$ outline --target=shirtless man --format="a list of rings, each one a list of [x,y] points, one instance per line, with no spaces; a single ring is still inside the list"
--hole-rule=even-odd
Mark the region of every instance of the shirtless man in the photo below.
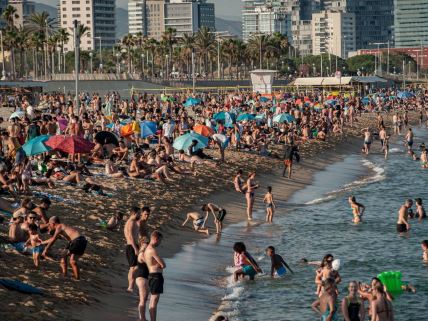
[[[379,137],[381,144],[382,149],[384,149],[385,141],[387,137],[387,133],[385,129],[385,127],[381,127],[380,131],[379,132]]]
[[[25,247],[25,243],[28,238],[28,234],[23,228],[22,230],[22,225],[24,221],[25,216],[17,212],[15,214],[14,212],[9,229],[9,234],[8,232],[9,239],[12,244],[13,247],[19,252],[24,252]]]
[[[65,256],[62,257],[60,261],[60,265],[63,275],[66,276],[67,272],[68,257],[70,256],[70,265],[72,269],[73,275],[76,280],[80,279],[79,269],[77,264],[78,260],[84,253],[87,245],[87,241],[85,237],[79,233],[76,229],[61,223],[57,216],[52,216],[48,222],[50,231],[54,233],[52,237],[46,241],[46,246],[42,254],[45,258],[49,250],[59,237],[63,238],[69,242],[66,248],[67,251]]]
[[[135,274],[137,267],[137,259],[139,250],[138,246],[139,232],[140,208],[134,206],[131,210],[130,215],[124,227],[124,233],[126,241],[126,255],[128,262],[129,266],[128,279],[128,286],[127,291],[132,293],[134,288],[135,282]]]
[[[409,128],[405,137],[405,140],[409,151],[412,150],[414,136],[413,132],[411,128]]]
[[[159,300],[160,296],[163,292],[164,280],[162,272],[166,267],[165,263],[162,258],[158,254],[156,249],[160,244],[163,237],[161,233],[157,231],[153,231],[151,235],[150,242],[146,249],[144,253],[144,260],[148,266],[149,272],[149,276],[148,278],[150,293],[151,294],[149,307],[150,319],[152,321],[156,321],[157,307]]]
[[[33,212],[37,214],[39,220],[39,224],[40,232],[42,233],[46,232],[49,225],[48,220],[48,218],[46,214],[49,208],[50,208],[51,202],[49,198],[45,197],[43,198],[42,198],[41,202],[37,207],[33,209]]]
[[[324,290],[319,299],[313,302],[312,309],[321,315],[321,321],[330,321],[337,320],[337,307],[336,303],[337,299],[336,288],[335,283],[333,279],[326,279],[323,283]]]
[[[147,223],[150,216],[150,212],[151,212],[150,208],[148,206],[144,206],[141,208],[141,212],[140,219],[138,222],[139,228],[139,234],[140,238],[144,238],[143,237],[149,238],[148,228]]]
[[[397,226],[397,231],[398,233],[402,233],[407,232],[410,228],[410,226],[408,222],[409,212],[409,208],[410,210],[414,202],[410,199],[406,200],[405,204],[401,206],[398,217]]]
[[[206,213],[206,219],[210,212],[211,212],[214,218],[214,220],[216,227],[216,234],[220,234],[222,230],[223,224],[222,224],[224,219],[226,215],[226,210],[215,204],[211,203],[207,203],[207,204],[202,205],[202,211]]]
[[[362,131],[364,135],[364,151],[366,155],[368,155],[370,151],[370,147],[372,142],[372,136],[371,132],[369,128],[363,128]]]
[[[209,214],[208,211],[205,216],[205,217],[199,213],[197,212],[192,212],[188,213],[185,220],[181,226],[185,226],[188,221],[192,220],[194,230],[201,233],[206,233],[204,234],[209,235],[209,231],[208,228],[205,228],[205,224]]]

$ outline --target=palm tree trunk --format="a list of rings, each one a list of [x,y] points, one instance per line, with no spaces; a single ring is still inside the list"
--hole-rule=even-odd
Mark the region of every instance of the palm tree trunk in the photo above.
[[[12,71],[12,79],[16,79],[16,71],[15,54],[15,50],[12,46],[11,51],[11,55]]]

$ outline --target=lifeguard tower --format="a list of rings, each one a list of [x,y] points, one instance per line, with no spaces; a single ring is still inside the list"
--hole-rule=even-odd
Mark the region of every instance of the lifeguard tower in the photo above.
[[[251,79],[253,88],[253,92],[256,93],[257,92],[263,95],[264,94],[272,94],[272,90],[273,78],[277,71],[273,70],[269,70],[260,69],[251,71]]]

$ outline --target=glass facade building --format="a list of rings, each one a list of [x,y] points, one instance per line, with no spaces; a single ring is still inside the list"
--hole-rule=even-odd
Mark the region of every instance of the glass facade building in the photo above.
[[[394,33],[395,47],[416,47],[427,44],[428,38],[428,0],[394,0],[394,7],[395,11],[394,20]]]

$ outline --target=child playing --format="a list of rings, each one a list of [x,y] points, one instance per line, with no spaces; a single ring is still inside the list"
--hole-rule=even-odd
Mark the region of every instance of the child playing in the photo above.
[[[266,205],[266,222],[271,223],[273,223],[272,222],[274,211],[276,208],[276,206],[273,199],[272,188],[273,187],[269,186],[267,188],[268,192],[266,193],[263,201]]]
[[[242,242],[236,242],[233,248],[235,252],[234,255],[234,260],[235,266],[240,268],[234,272],[234,279],[236,283],[239,277],[249,276],[250,280],[254,280],[256,274],[262,272],[256,261],[252,257],[246,250],[245,244]]]
[[[421,242],[421,246],[423,251],[423,261],[426,263],[428,263],[428,240],[424,240]]]
[[[38,226],[35,224],[30,224],[29,227],[29,234],[30,234],[29,238],[26,243],[25,246],[30,246],[32,247],[33,259],[35,267],[39,267],[40,256],[44,249],[43,241],[40,237],[38,231]]]
[[[281,256],[275,253],[275,249],[273,246],[269,246],[266,250],[266,254],[271,258],[271,277],[273,278],[275,273],[275,271],[277,276],[284,276],[286,273],[286,268],[290,270],[291,273],[294,273],[288,265]]]

